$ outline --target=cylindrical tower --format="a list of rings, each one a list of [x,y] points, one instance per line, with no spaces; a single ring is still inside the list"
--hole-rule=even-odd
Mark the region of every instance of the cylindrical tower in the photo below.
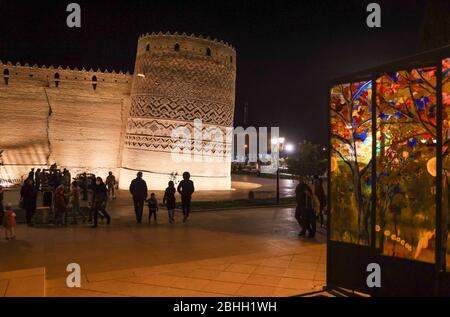
[[[230,129],[233,123],[235,101],[236,51],[228,44],[207,38],[175,34],[145,34],[139,38],[131,94],[131,103],[124,142],[120,187],[126,189],[138,171],[142,171],[150,189],[165,189],[169,180],[179,181],[183,172],[189,171],[197,189],[204,190],[217,190],[230,189],[231,185],[230,173],[231,145]],[[173,138],[173,132],[181,128],[190,133],[184,139],[183,159],[174,159],[174,155],[177,151],[180,142]],[[199,141],[199,130],[194,127],[194,120],[201,120],[203,139]]]

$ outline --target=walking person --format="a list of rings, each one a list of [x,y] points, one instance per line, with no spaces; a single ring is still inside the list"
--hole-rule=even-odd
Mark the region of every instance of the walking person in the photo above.
[[[183,222],[187,222],[189,219],[190,211],[190,207],[192,195],[193,194],[195,190],[193,181],[190,180],[190,173],[188,172],[184,172],[183,175],[183,179],[179,184],[177,188],[178,193],[181,195],[182,203],[183,218]]]
[[[7,205],[4,212],[4,218],[3,225],[5,229],[5,239],[8,240],[15,240],[16,217],[16,215],[12,208],[11,204],[7,204]]]
[[[56,188],[55,193],[54,201],[55,219],[55,225],[63,225],[65,224],[67,208],[65,197],[65,188],[63,184],[61,184]]]
[[[87,220],[85,215],[81,212],[80,205],[80,188],[77,181],[73,181],[72,184],[70,195],[70,201],[73,220],[72,224],[77,224],[77,215],[81,216],[83,220],[82,220],[84,224]]]
[[[110,199],[114,199],[116,198],[115,193],[116,180],[115,177],[111,171],[110,170],[109,174],[106,179],[106,184],[108,191],[108,195]]]
[[[299,224],[301,228],[301,230],[298,236],[305,236],[307,230],[310,237],[314,236],[315,232],[313,232],[313,228],[310,221],[311,215],[311,210],[313,210],[312,202],[313,204],[312,198],[313,194],[310,188],[304,181],[302,176],[299,176],[299,183],[297,186],[295,191],[296,195],[296,201],[297,203],[295,217]]]
[[[32,223],[32,219],[36,211],[37,199],[37,192],[35,187],[31,178],[28,178],[25,182],[21,189],[20,195],[21,195],[20,201],[21,207],[25,211],[26,215],[26,223],[29,225],[33,224]]]
[[[155,223],[156,223],[157,219],[157,211],[159,210],[158,205],[158,204],[155,193],[151,193],[150,197],[151,198],[147,200],[149,211],[149,216],[148,220],[150,224],[151,220],[152,215],[153,215]]]
[[[173,181],[169,181],[168,186],[165,191],[163,199],[163,204],[165,204],[168,211],[169,223],[172,223],[171,224],[175,222],[174,212],[176,207],[176,200],[175,196],[176,190]]]
[[[144,203],[147,198],[148,194],[147,184],[143,178],[143,173],[138,171],[137,176],[130,184],[129,190],[132,195],[134,204],[134,208],[136,217],[136,221],[138,224],[142,223],[142,217],[143,213]]]
[[[320,225],[321,228],[325,227],[324,226],[324,211],[326,203],[326,197],[325,192],[323,188],[322,180],[317,174],[314,178],[314,194],[319,204],[318,209],[318,213]]]
[[[101,178],[97,176],[95,184],[93,188],[93,194],[92,205],[94,220],[94,225],[91,227],[96,228],[98,225],[98,215],[100,214],[107,219],[107,224],[110,224],[111,218],[109,214],[106,210],[107,202],[108,199],[106,186]]]

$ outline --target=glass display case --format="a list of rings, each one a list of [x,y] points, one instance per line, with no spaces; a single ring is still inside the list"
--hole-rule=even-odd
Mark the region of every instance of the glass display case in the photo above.
[[[345,287],[381,295],[450,294],[450,243],[449,239],[450,211],[450,60],[449,46],[438,50],[411,57],[335,80],[330,86],[329,109],[329,133],[330,141],[328,191],[328,211],[329,215],[327,284],[331,287]],[[381,289],[369,289],[366,282],[366,266],[371,263],[379,263],[385,283]]]

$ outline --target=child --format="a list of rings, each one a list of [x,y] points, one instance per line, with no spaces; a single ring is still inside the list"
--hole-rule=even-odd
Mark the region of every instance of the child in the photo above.
[[[4,219],[3,223],[5,230],[5,239],[8,240],[15,240],[15,235],[16,219],[16,215],[12,208],[11,204],[7,204],[7,205],[4,212]]]
[[[167,204],[166,205],[168,211],[169,221],[171,223],[175,223],[174,212],[176,205],[176,200],[175,196],[176,190],[173,181],[169,181],[168,186],[165,191],[165,192],[163,200],[163,204]]]
[[[147,200],[148,204],[149,212],[149,222],[150,224],[152,214],[154,216],[154,220],[156,223],[156,213],[158,210],[158,204],[155,193],[151,193],[150,199]]]

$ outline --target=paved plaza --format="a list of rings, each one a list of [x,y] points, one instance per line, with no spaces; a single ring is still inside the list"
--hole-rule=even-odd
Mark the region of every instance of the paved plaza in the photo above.
[[[192,220],[187,224],[181,223],[181,214],[177,212],[177,223],[169,225],[165,210],[160,210],[158,224],[134,224],[132,209],[119,203],[111,212],[113,219],[111,226],[103,224],[93,230],[88,224],[59,228],[18,226],[16,241],[0,241],[0,252],[2,259],[0,266],[0,295],[34,295],[45,278],[45,287],[39,295],[58,296],[290,296],[321,289],[325,284],[325,231],[319,231],[315,239],[297,238],[298,226],[294,218],[294,208],[278,207],[192,213]],[[80,290],[66,288],[66,266],[70,263],[81,264],[82,282]],[[24,281],[28,281],[29,287],[24,288]],[[25,270],[16,273],[10,271]]]

